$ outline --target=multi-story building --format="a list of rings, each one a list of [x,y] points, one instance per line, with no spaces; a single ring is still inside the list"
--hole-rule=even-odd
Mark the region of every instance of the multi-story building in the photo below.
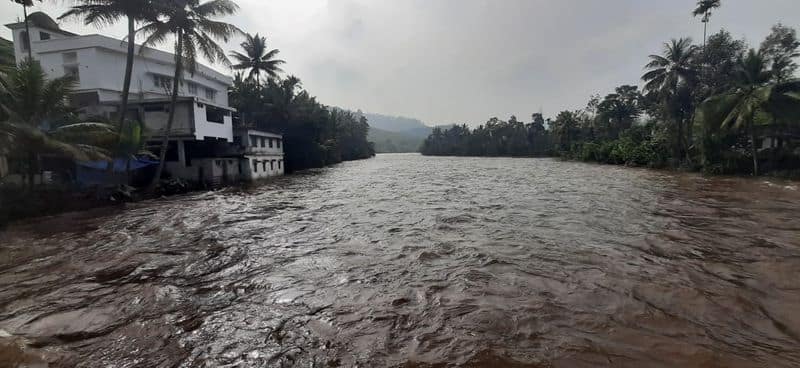
[[[111,119],[118,118],[127,54],[127,42],[100,35],[78,35],[61,29],[55,21],[44,13],[39,12],[29,15],[28,36],[24,22],[5,25],[12,30],[16,58],[19,63],[30,54],[41,65],[48,77],[73,76],[77,83],[71,102],[83,116],[103,116]],[[232,78],[199,63],[194,74],[186,73],[179,82],[179,97],[171,130],[165,170],[176,177],[204,182],[249,177],[241,175],[238,160],[223,156],[234,139],[233,115],[236,111],[228,105],[228,89],[232,84]],[[175,63],[173,54],[150,48],[140,48],[137,44],[134,62],[127,117],[144,122],[152,143],[159,143],[164,135],[169,113]]]
[[[281,135],[250,129],[243,128],[234,130],[234,140],[235,154],[241,157],[241,175],[244,180],[253,181],[284,174],[284,165],[283,140]]]

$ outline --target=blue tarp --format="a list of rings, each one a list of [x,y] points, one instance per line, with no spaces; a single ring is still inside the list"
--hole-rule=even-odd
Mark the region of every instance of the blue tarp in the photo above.
[[[86,162],[78,162],[77,164],[82,167],[97,170],[106,171],[108,166],[108,161],[88,161]],[[160,162],[143,159],[130,160],[130,170],[137,170],[149,166],[156,165]],[[119,158],[114,160],[114,166],[113,171],[119,173],[126,172],[127,160]]]

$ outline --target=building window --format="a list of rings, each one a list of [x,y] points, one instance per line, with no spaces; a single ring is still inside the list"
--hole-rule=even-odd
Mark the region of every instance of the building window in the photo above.
[[[273,171],[275,170],[275,166],[276,160],[271,160],[270,163],[270,170]]]
[[[49,40],[51,39],[51,35],[49,33],[43,32],[39,32],[40,36],[40,40]]]
[[[281,147],[282,140],[281,139],[277,139],[276,142],[276,146],[279,150]]]
[[[216,91],[210,88],[205,88],[205,94],[207,99],[211,101],[214,101],[216,96]]]
[[[143,110],[146,112],[164,112],[168,110],[168,109],[167,105],[159,104],[147,104],[149,105],[144,105]]]
[[[273,148],[273,140],[272,138],[268,138],[268,144],[269,148]]]
[[[27,32],[25,31],[21,31],[23,32],[20,32],[21,46],[22,51],[26,51],[30,49],[30,39]]]
[[[206,121],[214,123],[224,124],[224,118],[226,114],[225,110],[217,108],[207,105],[206,108]]]
[[[258,145],[257,137],[252,135],[249,136],[250,140],[250,146],[253,147],[257,147]]]
[[[199,94],[198,93],[198,87],[196,83],[192,82],[188,82],[187,86],[188,92],[189,93],[195,95]]]
[[[278,163],[278,168],[279,170],[282,169],[282,160],[279,160]]]
[[[77,52],[69,52],[67,53],[63,53],[62,56],[63,64],[66,65],[76,64],[78,63],[78,59]]]
[[[253,172],[256,173],[258,172],[258,166],[259,162],[256,160],[254,160],[253,163]]]
[[[80,76],[79,67],[75,65],[66,65],[68,66],[64,66],[64,75],[69,77],[73,79],[76,82],[80,82]]]
[[[264,137],[260,137],[260,147],[264,148],[265,147],[266,147],[265,141],[266,141]]]
[[[171,90],[172,88],[172,78],[160,75],[153,75],[154,81],[154,85],[159,88],[162,88],[166,90]]]

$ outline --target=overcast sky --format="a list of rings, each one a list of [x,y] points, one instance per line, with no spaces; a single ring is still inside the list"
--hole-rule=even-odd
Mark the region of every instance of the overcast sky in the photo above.
[[[325,104],[372,112],[420,118],[430,124],[459,123],[479,124],[493,116],[506,117],[513,114],[528,121],[531,113],[541,110],[548,116],[554,116],[559,110],[582,108],[591,94],[606,94],[619,84],[637,84],[648,54],[660,51],[662,43],[672,37],[690,36],[701,43],[703,25],[690,14],[696,0],[238,0],[241,12],[228,20],[248,32],[267,35],[270,46],[281,50],[281,57],[288,62],[285,69],[303,80],[305,87]],[[723,0],[723,6],[712,18],[710,33],[723,28],[757,46],[773,24],[780,22],[795,27],[800,26],[800,0]],[[81,33],[100,33],[120,37],[125,33],[123,25],[97,30],[73,22],[61,24],[63,28]],[[22,16],[22,9],[7,0],[0,3],[0,21],[6,24]],[[53,15],[61,14],[70,0],[47,0],[50,4],[35,6]],[[10,34],[4,26],[0,36],[8,38]],[[233,49],[239,42],[227,46]]]

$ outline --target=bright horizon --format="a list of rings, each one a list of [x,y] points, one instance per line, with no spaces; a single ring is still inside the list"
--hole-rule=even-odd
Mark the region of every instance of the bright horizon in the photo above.
[[[562,110],[582,108],[591,94],[605,95],[621,84],[638,84],[648,54],[660,52],[662,43],[672,38],[692,37],[696,43],[702,42],[703,24],[691,15],[695,0],[657,1],[576,2],[534,1],[444,0],[438,1],[306,0],[301,3],[295,0],[238,0],[241,10],[236,16],[225,19],[246,31],[268,36],[269,47],[280,49],[286,72],[301,77],[304,86],[324,104],[377,113],[418,118],[431,125],[463,123],[476,127],[494,115],[504,119],[513,114],[524,120],[540,110],[550,118]],[[757,47],[776,22],[796,27],[800,22],[795,0],[744,1],[728,0],[711,18],[709,35],[725,28],[737,38],[745,38],[752,47]],[[102,29],[84,26],[78,22],[61,22],[62,28],[82,34],[97,33],[120,38],[126,33],[122,24]],[[11,2],[1,2],[0,20],[4,25],[22,17],[22,8]],[[55,18],[67,8],[70,0],[33,6],[30,11],[44,11]],[[239,39],[225,47],[229,50],[238,49]],[[3,26],[0,36],[10,38],[10,32]],[[219,64],[216,69],[229,73]]]

